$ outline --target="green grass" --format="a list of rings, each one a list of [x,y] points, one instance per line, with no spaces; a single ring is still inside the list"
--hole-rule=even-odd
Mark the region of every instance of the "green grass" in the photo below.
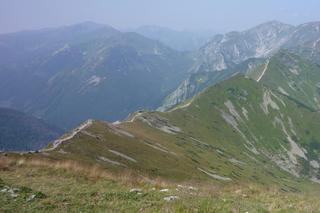
[[[0,192],[0,211],[3,212],[248,212],[315,212],[320,208],[320,204],[318,198],[320,192],[286,192],[277,187],[265,187],[252,184],[248,185],[243,185],[220,187],[213,185],[197,185],[197,189],[193,190],[179,188],[175,183],[160,185],[155,183],[141,182],[137,183],[133,181],[121,182],[105,178],[90,178],[80,173],[76,173],[62,169],[54,169],[24,165],[12,165],[0,173],[0,177],[3,182],[0,186],[0,191],[5,186],[20,189],[17,198],[12,198],[6,193]],[[178,200],[168,202],[163,199],[170,195],[180,196]],[[141,194],[129,191],[133,188],[142,188]],[[31,201],[26,201],[33,193],[38,195]],[[163,188],[168,188],[170,192],[159,192]]]
[[[317,85],[320,81],[320,66],[298,56],[285,51],[281,51],[272,57],[265,73],[260,82],[272,89],[277,90],[281,87],[292,99],[302,104],[315,110],[319,110],[320,106],[320,94]],[[251,79],[257,79],[257,75],[261,73],[261,67],[259,67],[247,74]],[[291,71],[289,70],[296,70],[297,73]],[[314,100],[315,97],[318,101]]]

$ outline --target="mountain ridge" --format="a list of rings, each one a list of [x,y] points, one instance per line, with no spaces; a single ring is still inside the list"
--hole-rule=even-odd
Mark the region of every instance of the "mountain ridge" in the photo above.
[[[218,49],[208,49],[207,56],[222,56],[227,63],[218,63],[210,57],[204,58],[205,63],[198,66],[199,70],[190,70],[193,54],[177,52],[161,44],[134,33],[122,33],[106,38],[104,34],[97,34],[77,40],[73,43],[58,42],[38,52],[33,50],[32,63],[25,62],[29,67],[19,81],[13,74],[21,74],[20,66],[9,63],[11,59],[0,61],[0,67],[8,69],[6,74],[0,73],[0,98],[6,85],[9,99],[0,100],[1,105],[11,105],[16,102],[15,92],[10,86],[18,82],[23,89],[21,94],[27,94],[31,91],[27,83],[45,79],[45,86],[32,84],[33,91],[39,90],[43,95],[22,104],[25,109],[70,127],[72,123],[81,123],[37,152],[0,152],[0,208],[5,211],[18,210],[22,206],[28,211],[106,211],[187,212],[261,212],[285,211],[292,212],[315,212],[319,209],[320,165],[320,134],[319,130],[320,110],[320,67],[317,63],[317,23],[296,28],[276,22],[259,25],[257,31],[248,33],[252,46],[246,46],[244,36],[237,32],[215,38]],[[179,80],[185,82],[163,111],[154,110],[165,97],[178,86]],[[289,35],[292,39],[285,50],[278,47]],[[34,62],[43,64],[36,72],[32,72]],[[103,120],[104,116],[116,114],[120,113],[108,122]],[[0,140],[3,128],[0,109]],[[241,51],[235,47],[234,43],[245,46]],[[1,83],[2,77],[10,77],[8,82]],[[172,107],[170,102],[182,96]],[[263,52],[264,58],[255,58]],[[223,69],[212,70],[215,65]],[[78,117],[71,122],[69,116]],[[266,40],[261,40],[262,35],[266,36]],[[17,130],[10,125],[8,129]],[[50,55],[47,61],[42,59]],[[96,114],[97,110],[105,114]],[[32,104],[37,104],[36,110]]]
[[[185,77],[189,64],[189,56],[183,53],[178,52],[162,44],[135,33],[123,33],[103,25],[98,25],[85,23],[50,30],[50,32],[34,32],[27,38],[18,33],[14,37],[8,36],[0,36],[0,43],[6,43],[6,47],[0,45],[1,67],[0,78],[6,81],[1,83],[0,100],[1,106],[12,107],[40,117],[62,128],[69,128],[88,118],[98,118],[112,121],[124,118],[129,112],[137,110],[142,107],[151,108],[157,107],[165,96],[176,86],[179,81]],[[18,47],[21,51],[15,51]],[[77,108],[78,112],[73,110]]]
[[[293,180],[296,178],[309,179],[315,182],[319,182],[318,176],[319,170],[318,163],[319,151],[316,147],[319,142],[320,137],[315,129],[319,114],[307,108],[303,108],[297,103],[283,95],[279,91],[270,89],[259,82],[246,78],[242,75],[237,75],[205,90],[189,102],[163,113],[157,112],[138,112],[132,115],[126,120],[112,124],[101,121],[91,121],[85,125],[62,137],[58,146],[50,146],[42,151],[42,155],[46,156],[50,159],[66,159],[77,160],[88,163],[99,164],[114,172],[118,173],[128,169],[155,177],[159,176],[170,179],[182,181],[188,179],[216,181],[220,183],[229,182],[256,181],[260,183],[278,182],[285,185],[281,178],[289,178]],[[302,115],[305,120],[300,120]],[[259,172],[255,171],[259,168]]]
[[[280,22],[270,21],[244,31],[238,32],[232,32],[222,35],[218,35],[216,36],[199,50],[195,57],[195,61],[189,73],[206,72],[222,72],[234,67],[242,63],[250,58],[268,58],[275,54],[281,49],[285,49],[295,54],[297,54],[305,58],[309,58],[315,63],[319,63],[320,44],[317,46],[320,35],[319,31],[316,29],[320,29],[319,22],[313,22],[295,26],[284,24]],[[179,87],[174,91],[163,101],[166,106],[161,107],[164,108],[172,106],[182,100],[186,99],[183,97],[177,97],[176,99],[170,100],[170,96],[174,96],[174,93],[178,93]],[[182,81],[181,86],[190,76],[186,80]],[[188,91],[184,91],[183,93],[188,93]]]

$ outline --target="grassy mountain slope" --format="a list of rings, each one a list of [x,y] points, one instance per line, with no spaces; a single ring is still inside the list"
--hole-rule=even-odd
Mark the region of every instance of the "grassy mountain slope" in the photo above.
[[[270,88],[277,90],[281,93],[299,102],[316,110],[320,110],[320,94],[319,90],[320,86],[320,66],[298,56],[285,51],[281,51],[274,56],[264,64],[247,74],[249,77],[259,81],[266,85]]]
[[[54,159],[69,159],[94,164],[99,164],[115,172],[133,170],[141,174],[154,177],[163,177],[174,180],[202,180],[229,183],[241,182],[272,183],[278,183],[288,185],[287,179],[299,180],[292,176],[308,178],[318,182],[319,133],[316,131],[319,114],[298,104],[280,93],[271,90],[254,81],[241,76],[240,75],[208,89],[189,102],[165,113],[155,112],[138,112],[119,124],[110,124],[98,121],[89,121],[62,138],[39,155]]]
[[[241,75],[237,75],[203,91],[194,98],[167,112],[146,112],[140,111],[132,114],[124,121],[111,124],[100,121],[89,120],[57,140],[39,153],[28,153],[24,154],[6,153],[1,155],[0,161],[5,169],[0,175],[4,182],[2,186],[6,192],[0,195],[0,202],[5,204],[2,208],[14,208],[17,202],[29,209],[40,211],[68,209],[86,210],[90,208],[99,211],[106,208],[111,208],[115,211],[129,211],[137,209],[148,212],[175,211],[198,211],[207,212],[218,211],[222,212],[237,211],[272,211],[305,212],[316,211],[319,204],[316,200],[318,187],[319,175],[320,135],[318,128],[320,114],[276,90],[272,90],[261,83]],[[11,193],[10,188],[21,188],[32,177],[29,191],[23,190]],[[37,197],[31,202],[26,199],[38,191],[47,196]],[[71,193],[65,193],[66,186],[73,189]],[[171,202],[164,201],[170,196],[175,196]],[[138,191],[130,192],[132,188],[138,188]],[[11,198],[17,194],[19,198]]]
[[[162,104],[158,109],[160,111],[165,111],[180,103],[181,103],[188,99],[193,97],[205,89],[218,83],[229,78],[234,75],[241,73],[245,73],[253,69],[254,70],[262,64],[266,60],[262,59],[258,59],[252,58],[234,66],[235,67],[225,69],[218,72],[200,72],[202,71],[191,73],[186,80],[182,83],[180,85],[175,91],[165,98]]]
[[[259,186],[254,184],[235,185],[228,187],[219,187],[215,185],[205,185],[201,186],[194,183],[179,184],[157,181],[151,182],[139,180],[136,176],[116,177],[100,176],[92,170],[88,173],[63,166],[55,167],[30,165],[22,162],[15,164],[11,162],[10,166],[3,163],[0,168],[0,210],[6,212],[19,212],[23,206],[23,211],[30,212],[107,212],[202,212],[300,212],[316,212],[320,208],[318,199],[319,193],[318,186],[314,185],[308,187],[304,187],[304,191],[295,192],[282,189],[274,186]],[[169,201],[163,200],[171,196],[177,196],[177,200]],[[131,191],[137,189],[142,191]]]

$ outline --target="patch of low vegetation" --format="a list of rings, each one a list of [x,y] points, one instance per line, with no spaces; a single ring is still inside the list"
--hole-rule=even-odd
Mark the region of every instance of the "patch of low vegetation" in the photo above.
[[[319,194],[316,190],[310,190],[310,187],[319,187],[317,186],[305,186],[305,192],[291,190],[289,189],[284,190],[276,186],[272,187],[250,184],[243,184],[224,186],[219,186],[211,184],[201,184],[193,182],[181,184],[157,181],[138,181],[133,178],[125,182],[117,181],[104,177],[93,177],[69,170],[39,166],[34,166],[11,164],[10,169],[0,172],[0,212],[19,212],[23,209],[24,212],[66,212],[315,212],[320,209]]]
[[[9,184],[5,183],[1,178],[0,183],[0,202],[2,207],[0,209],[5,212],[17,212],[22,210],[20,208],[24,207],[28,208],[34,205],[34,203],[39,202],[47,197],[45,194],[40,191],[36,191],[26,186],[21,186],[9,183]]]

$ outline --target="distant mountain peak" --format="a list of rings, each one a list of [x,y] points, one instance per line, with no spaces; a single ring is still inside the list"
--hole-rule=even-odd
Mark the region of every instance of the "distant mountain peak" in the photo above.
[[[215,36],[201,48],[198,51],[195,55],[195,61],[190,72],[192,76],[194,73],[211,72],[224,72],[226,76],[230,69],[245,62],[246,60],[251,59],[268,58],[272,56],[282,49],[286,49],[312,61],[320,64],[320,22],[312,22],[297,26],[294,26],[277,21],[269,21],[244,31],[234,31],[224,34],[220,34]],[[182,82],[177,89],[170,94],[164,102],[166,105],[175,104],[186,99],[180,95],[188,93],[187,89],[192,85],[192,79],[189,78]],[[282,52],[282,54],[290,54],[287,52]],[[216,77],[216,75],[210,74],[211,76]],[[172,101],[171,101],[170,97],[174,97]],[[168,104],[168,99],[170,100]]]
[[[214,33],[208,31],[208,32],[193,31],[175,30],[168,28],[169,27],[156,26],[146,25],[148,26],[143,26],[136,29],[135,32],[136,32],[142,35],[151,39],[159,41],[174,49],[182,51],[186,51],[195,50],[207,42],[214,34]]]
[[[61,28],[68,29],[76,30],[84,32],[90,32],[102,29],[107,29],[108,31],[121,32],[111,26],[104,24],[102,24],[90,21],[85,21],[87,22],[76,23],[78,24],[67,25]]]
[[[300,25],[298,25],[298,27],[309,26],[313,27],[320,26],[320,21],[312,21],[314,22],[310,22],[304,23]]]
[[[0,43],[6,44],[6,48],[0,46],[0,65],[5,64],[5,66],[0,66],[0,80],[8,82],[14,82],[16,84],[0,83],[0,104],[26,111],[64,128],[69,128],[88,118],[97,118],[111,121],[123,118],[129,113],[142,107],[155,108],[160,104],[162,98],[168,94],[185,77],[190,64],[188,55],[171,49],[157,41],[152,40],[134,32],[123,33],[107,26],[90,22],[85,22],[79,24],[51,29],[45,32],[35,32],[27,36],[18,33],[14,36],[0,37]],[[16,73],[6,67],[13,67],[12,63],[14,63]]]
[[[272,21],[268,21],[258,25],[256,27],[271,26],[275,27],[284,26],[289,26],[293,27],[294,26],[283,22],[282,22],[275,20],[270,20]]]

